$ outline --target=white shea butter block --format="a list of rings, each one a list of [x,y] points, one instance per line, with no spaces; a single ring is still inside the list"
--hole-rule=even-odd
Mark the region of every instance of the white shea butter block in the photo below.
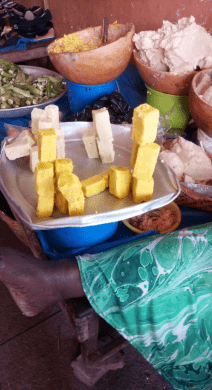
[[[65,158],[65,141],[64,137],[63,132],[60,134],[57,133],[57,139],[56,143],[57,142],[56,146],[57,150],[57,158]]]
[[[110,121],[110,118],[108,110],[104,107],[103,108],[96,110],[92,110],[92,114],[94,127],[96,130],[98,139],[101,141],[108,140],[113,141],[113,136],[112,129]]]
[[[94,129],[86,129],[83,133],[83,141],[88,157],[91,159],[99,158],[99,155],[97,147],[96,138],[96,130]]]
[[[38,129],[45,129],[54,128],[53,125],[53,123],[51,119],[45,118],[43,118],[39,120],[38,123]]]
[[[30,150],[30,155],[29,153],[30,159],[29,163],[30,169],[33,172],[35,172],[35,168],[37,164],[39,161],[38,150],[38,146],[36,145],[37,146],[33,146]]]
[[[113,147],[113,143],[109,141],[105,142],[97,139],[97,144],[99,153],[102,163],[111,163],[114,161],[115,153]]]
[[[35,107],[32,111],[31,114],[31,129],[34,136],[37,137],[38,131],[38,124],[39,120],[43,120],[47,117],[44,111],[45,110],[40,109]]]
[[[59,129],[59,110],[58,106],[52,104],[45,107],[45,111],[48,119],[50,119],[52,121],[53,125],[52,127],[56,130]]]
[[[6,155],[8,159],[13,160],[21,157],[28,156],[31,148],[36,142],[35,140],[28,130],[23,130],[14,140],[11,144],[6,145],[4,149]]]
[[[9,160],[14,160],[18,158],[28,156],[30,153],[31,146],[29,144],[26,140],[20,140],[22,141],[17,141],[5,146],[4,150],[6,155]]]
[[[36,143],[36,141],[32,134],[27,130],[23,130],[14,141],[15,142],[25,140],[29,145],[30,146],[34,146]]]

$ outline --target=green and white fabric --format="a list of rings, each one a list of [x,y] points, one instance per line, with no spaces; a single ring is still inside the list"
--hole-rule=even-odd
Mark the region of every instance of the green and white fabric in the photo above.
[[[207,224],[163,235],[157,235],[119,246],[102,253],[77,257],[84,291],[94,310],[110,324],[140,352],[150,363],[176,390],[212,390],[212,240],[212,224]]]

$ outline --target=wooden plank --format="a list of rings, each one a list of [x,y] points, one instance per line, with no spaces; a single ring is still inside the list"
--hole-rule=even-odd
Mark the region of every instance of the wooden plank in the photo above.
[[[2,60],[6,60],[10,62],[18,63],[19,62],[23,62],[29,60],[43,58],[48,56],[47,47],[50,43],[52,41],[44,41],[46,42],[35,43],[31,43],[27,44],[27,49],[26,51],[16,50],[15,49],[8,51],[0,53],[0,59]]]

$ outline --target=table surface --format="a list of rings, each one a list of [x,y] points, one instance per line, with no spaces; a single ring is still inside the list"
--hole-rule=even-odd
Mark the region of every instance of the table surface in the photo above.
[[[48,39],[47,41],[36,43],[27,43],[27,50],[25,51],[18,50],[14,49],[0,53],[0,59],[2,60],[6,60],[10,62],[16,62],[14,63],[22,62],[34,59],[44,58],[44,57],[48,56],[47,49],[47,47],[50,43]]]

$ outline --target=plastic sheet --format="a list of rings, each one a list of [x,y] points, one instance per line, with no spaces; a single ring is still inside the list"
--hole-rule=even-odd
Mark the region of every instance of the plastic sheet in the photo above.
[[[119,92],[112,92],[109,96],[105,96],[96,101],[93,105],[87,106],[79,113],[73,114],[67,121],[81,121],[92,122],[92,110],[99,109],[105,107],[109,110],[110,120],[112,124],[122,124],[123,122],[132,123],[133,109],[126,102],[123,97]]]

